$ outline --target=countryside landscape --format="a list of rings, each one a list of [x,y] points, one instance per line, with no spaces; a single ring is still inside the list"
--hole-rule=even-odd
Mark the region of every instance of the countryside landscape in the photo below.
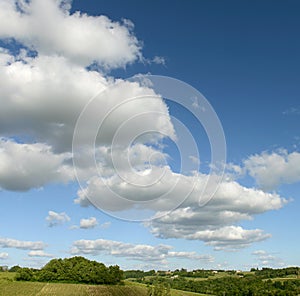
[[[300,60],[300,0],[0,0],[0,296],[267,296],[300,296]]]
[[[164,296],[213,295],[217,296],[228,295],[236,296],[261,295],[292,295],[300,295],[300,267],[292,267],[280,269],[264,268],[260,270],[254,268],[249,271],[221,270],[205,270],[201,269],[190,271],[183,269],[171,271],[154,271],[131,270],[123,271],[117,265],[106,267],[104,264],[89,260],[83,257],[74,257],[63,259],[53,259],[40,269],[36,269],[14,266],[0,273],[0,295],[25,295],[75,295],[124,296]]]

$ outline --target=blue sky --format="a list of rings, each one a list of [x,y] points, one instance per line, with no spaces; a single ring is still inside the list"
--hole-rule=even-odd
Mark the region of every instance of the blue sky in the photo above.
[[[0,0],[0,182],[2,205],[0,220],[0,264],[40,267],[52,258],[80,255],[109,264],[118,264],[125,269],[227,268],[244,269],[266,266],[275,267],[300,265],[299,246],[300,133],[300,80],[299,2],[295,1],[173,1],[171,6],[167,1],[69,1],[37,0],[27,1]],[[190,111],[175,103],[172,98],[160,97],[153,86],[124,81],[137,74],[161,75],[181,80],[202,93],[215,111],[222,125],[226,141],[227,166],[222,181],[217,171],[212,177],[219,189],[206,205],[200,207],[198,203],[204,179],[208,176],[212,148],[204,129]],[[176,120],[188,129],[197,146],[200,158],[200,167],[195,182],[192,173],[180,170],[180,152],[189,151],[191,144],[177,128]],[[151,220],[134,222],[142,211],[147,211]],[[192,194],[181,204],[190,184],[198,184]],[[184,154],[184,160],[195,166],[196,159]],[[74,130],[81,113],[86,121]],[[168,195],[174,180],[179,180],[178,187]],[[106,119],[99,131],[95,120]],[[145,99],[129,102],[123,101],[137,96]],[[78,181],[74,172],[72,155],[75,160]],[[96,155],[97,171],[91,161]],[[123,198],[133,202],[128,205]]]

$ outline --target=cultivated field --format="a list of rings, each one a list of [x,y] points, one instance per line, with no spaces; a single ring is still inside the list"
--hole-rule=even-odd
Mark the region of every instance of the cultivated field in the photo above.
[[[78,284],[47,283],[29,282],[18,282],[13,280],[15,274],[11,273],[0,273],[0,296],[63,296],[147,296],[147,290],[146,286],[137,284],[127,283],[123,286],[88,285]],[[201,294],[172,290],[171,295],[174,296],[199,296]]]

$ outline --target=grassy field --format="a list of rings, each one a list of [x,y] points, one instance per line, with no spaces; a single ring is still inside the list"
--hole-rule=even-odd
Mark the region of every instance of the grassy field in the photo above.
[[[171,296],[211,296],[207,294],[196,293],[185,291],[178,290],[172,289],[171,290]],[[131,282],[126,280],[125,282],[127,286],[132,286],[139,287],[143,289],[147,292],[147,289],[145,285],[140,283],[135,282]],[[142,295],[144,295],[143,293]]]
[[[14,273],[0,273],[0,296],[64,296],[147,296],[147,289],[145,285],[126,282],[124,286],[86,285],[78,284],[47,283],[29,282],[20,282],[14,281]],[[201,294],[172,290],[171,293],[172,296],[200,296]]]

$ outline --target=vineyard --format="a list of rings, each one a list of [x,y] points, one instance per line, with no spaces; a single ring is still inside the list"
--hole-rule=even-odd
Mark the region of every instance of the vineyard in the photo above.
[[[125,285],[90,285],[78,284],[56,283],[25,282],[18,282],[14,280],[14,273],[0,273],[0,296],[74,296],[147,296],[147,288],[143,285],[129,283]],[[171,293],[172,296],[196,296],[201,294],[172,290]]]
[[[65,284],[43,283],[21,282],[12,282],[8,283],[0,283],[0,295],[3,296],[47,296],[45,295],[54,296],[58,295],[63,296],[94,296],[98,295],[105,296],[142,296],[147,295],[147,291],[145,288],[133,286],[97,286],[77,284]]]

